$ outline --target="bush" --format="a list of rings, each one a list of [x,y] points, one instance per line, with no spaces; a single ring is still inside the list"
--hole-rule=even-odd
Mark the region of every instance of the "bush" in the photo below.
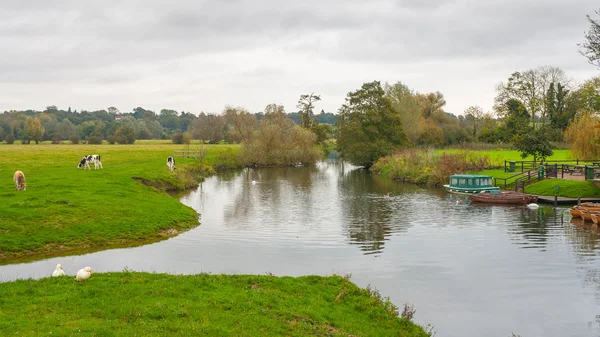
[[[132,128],[126,127],[119,127],[115,132],[116,139],[119,144],[133,144],[135,141],[136,137],[135,132]]]
[[[60,144],[62,139],[61,138],[60,136],[56,135],[55,134],[52,138],[52,144]]]
[[[22,140],[21,138],[21,144],[30,144],[30,142],[31,140],[27,138],[23,138]]]
[[[113,135],[111,135],[107,137],[107,140],[109,144],[115,144],[117,140],[117,137]]]
[[[184,138],[183,133],[179,132],[176,132],[171,138],[172,143],[175,144],[183,144],[184,142]]]
[[[79,144],[80,140],[80,137],[77,135],[72,135],[70,138],[71,143],[74,144]]]
[[[13,144],[15,140],[14,134],[10,133],[6,136],[5,140],[7,144]]]
[[[103,138],[99,136],[90,136],[88,139],[88,144],[102,144]]]

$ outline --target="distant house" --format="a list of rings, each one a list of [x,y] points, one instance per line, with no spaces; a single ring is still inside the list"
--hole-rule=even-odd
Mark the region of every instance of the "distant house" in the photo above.
[[[116,114],[118,115],[115,115],[115,120],[117,121],[122,119],[124,117],[120,114]]]

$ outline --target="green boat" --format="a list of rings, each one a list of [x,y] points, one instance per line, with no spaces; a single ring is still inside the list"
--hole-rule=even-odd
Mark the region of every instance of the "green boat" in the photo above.
[[[443,187],[450,193],[466,195],[480,193],[484,191],[492,193],[499,193],[499,187],[492,186],[492,177],[484,175],[457,174],[450,176],[450,183]]]

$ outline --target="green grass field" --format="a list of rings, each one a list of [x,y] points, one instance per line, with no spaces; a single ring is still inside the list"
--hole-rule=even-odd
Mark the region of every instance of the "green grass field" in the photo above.
[[[186,145],[174,145],[164,141],[139,141],[132,145],[83,145],[61,144],[0,145],[0,234],[0,264],[26,259],[35,259],[43,257],[86,252],[113,247],[131,246],[162,239],[198,225],[196,212],[164,193],[131,178],[138,177],[150,182],[159,182],[163,185],[179,188],[197,183],[188,173],[191,168],[200,167],[194,159],[176,158],[176,172],[167,171],[166,158],[176,150],[188,149]],[[88,154],[99,154],[104,168],[100,170],[90,170],[76,169],[81,157]],[[239,146],[221,145],[207,145],[202,148],[208,151],[204,162],[216,163],[219,153],[238,150]],[[24,171],[27,186],[27,191],[16,191],[12,177],[15,170]],[[190,149],[198,149],[193,144]]]
[[[527,193],[545,196],[553,196],[557,193],[556,186],[559,186],[558,196],[574,198],[600,197],[600,189],[591,182],[589,181],[578,181],[558,179],[547,179],[536,183],[526,186],[525,191]]]
[[[192,336],[397,336],[413,337],[429,335],[421,327],[399,317],[395,307],[375,291],[360,288],[340,276],[323,277],[309,276],[296,278],[285,277],[237,275],[205,275],[183,276],[130,272],[93,274],[86,283],[77,283],[72,276],[0,283],[0,335],[5,336]]]
[[[532,156],[527,157],[523,159],[520,154],[517,150],[485,150],[487,151],[479,150],[469,150],[469,152],[476,152],[482,154],[488,154],[494,165],[500,166],[504,167],[504,161],[524,161],[522,160],[530,161],[534,160]],[[578,158],[573,157],[570,150],[554,150],[554,155],[545,159],[548,160],[574,160]],[[439,153],[445,152],[449,153],[461,151],[465,150],[453,149],[439,149],[434,152]],[[584,159],[596,159],[594,158],[581,158]]]

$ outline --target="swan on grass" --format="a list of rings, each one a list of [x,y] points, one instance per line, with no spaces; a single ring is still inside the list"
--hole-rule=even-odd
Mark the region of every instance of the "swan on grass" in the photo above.
[[[56,268],[53,272],[52,275],[53,277],[64,276],[65,274],[64,272],[61,264],[57,264]]]
[[[92,273],[92,269],[90,267],[86,267],[83,269],[81,269],[77,272],[76,277],[76,281],[80,282],[84,282],[88,280],[86,279],[89,279]]]

